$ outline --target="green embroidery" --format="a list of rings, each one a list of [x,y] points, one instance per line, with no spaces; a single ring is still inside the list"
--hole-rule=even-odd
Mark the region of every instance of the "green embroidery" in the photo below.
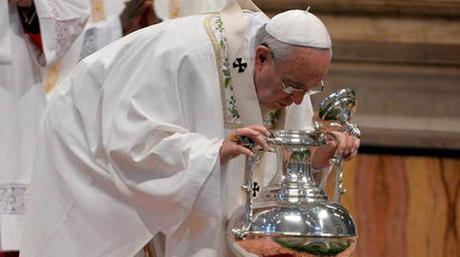
[[[223,79],[223,83],[225,100],[225,111],[226,121],[232,123],[236,123],[240,124],[242,122],[238,119],[240,118],[240,114],[237,107],[237,103],[236,99],[234,95],[234,90],[232,84],[230,69],[230,64],[228,54],[228,45],[227,41],[225,37],[223,24],[222,19],[218,16],[214,16],[211,20],[211,27],[214,33],[218,43],[218,45],[222,54],[222,59],[221,68]]]
[[[222,100],[224,104],[224,115],[226,124],[233,126],[241,126],[240,113],[238,110],[238,105],[232,83],[230,68],[231,67],[228,55],[228,45],[222,20],[220,16],[217,15],[210,17],[209,24],[210,29],[214,35],[214,45],[218,54],[221,58],[217,58],[220,66],[219,70],[221,77]],[[274,128],[278,120],[280,110],[269,110],[263,114],[263,124],[268,128]]]
[[[269,111],[264,114],[266,115],[263,115],[263,120],[264,126],[271,129],[275,127],[275,126],[278,121],[279,115],[281,112],[281,110],[269,110]]]
[[[232,97],[231,95],[229,103],[230,107],[229,110],[234,118],[240,118],[240,115],[236,108],[236,99],[233,95]]]
[[[220,16],[216,16],[215,22],[216,26],[216,30],[222,33],[224,32],[223,23],[222,18],[221,20]]]

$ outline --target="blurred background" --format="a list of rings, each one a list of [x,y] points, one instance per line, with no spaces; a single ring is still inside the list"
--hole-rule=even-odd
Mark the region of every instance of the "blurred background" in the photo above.
[[[456,257],[460,255],[460,0],[309,0],[255,0],[254,2],[270,16],[288,9],[305,9],[310,6],[310,11],[316,14],[324,21],[330,32],[333,40],[333,62],[326,79],[326,92],[312,98],[315,109],[321,100],[336,89],[350,86],[357,92],[359,104],[354,120],[363,131],[362,144],[358,157],[345,165],[345,185],[348,193],[342,198],[345,206],[351,211],[358,225],[359,241],[354,257]]]

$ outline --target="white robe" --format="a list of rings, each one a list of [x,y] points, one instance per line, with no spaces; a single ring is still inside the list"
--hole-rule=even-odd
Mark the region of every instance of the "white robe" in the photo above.
[[[57,77],[52,86],[50,84],[50,90],[47,95],[49,97],[51,96],[55,86],[61,83],[65,78],[69,76],[80,60],[123,36],[121,23],[119,17],[119,15],[123,9],[125,0],[104,0],[103,3],[104,10],[103,11],[106,19],[98,22],[92,22],[90,18],[85,27],[85,28],[66,53],[59,61],[59,67]]]
[[[221,257],[230,256],[225,241],[225,222],[229,213],[243,200],[239,194],[242,181],[241,158],[234,160],[226,167],[220,167],[219,150],[223,139],[230,130],[223,111],[227,105],[221,91],[222,80],[219,76],[222,63],[215,59],[216,42],[212,41],[205,26],[209,16],[199,15],[169,21],[132,33],[83,60],[69,79],[59,86],[51,100],[41,125],[39,146],[35,163],[30,196],[28,201],[21,257],[75,257],[86,256],[131,257],[159,231],[165,233],[165,257]],[[252,48],[255,31],[268,20],[262,13],[246,13],[246,39]],[[305,106],[295,107],[294,114],[311,117],[311,106],[308,98]],[[254,65],[248,59],[248,66]]]
[[[104,0],[103,3],[105,20],[96,22],[88,22],[83,32],[75,41],[72,46],[60,61],[60,67],[58,77],[55,83],[59,84],[71,73],[81,59],[91,54],[123,36],[122,27],[119,16],[125,6],[125,0]],[[176,1],[179,5],[177,6],[178,10],[174,14],[178,16],[185,16],[203,13],[207,13],[220,10],[224,4],[226,0],[194,0],[192,1]],[[173,13],[170,9],[175,0],[158,0],[154,2],[154,10],[157,16],[165,20],[177,17],[169,17]],[[48,97],[53,93],[49,92]]]
[[[16,6],[7,4],[8,0],[1,0],[0,9],[0,48],[0,116],[2,120],[0,130],[0,251],[13,250],[18,250],[20,240],[22,215],[24,211],[24,201],[26,186],[29,182],[34,148],[36,144],[35,135],[45,104],[45,95],[42,85],[42,68],[39,64],[48,64],[53,62],[65,52],[81,30],[88,14],[86,1],[74,0],[59,1],[53,0],[34,0],[39,20],[44,53],[40,54],[24,33],[18,15]]]
[[[192,15],[214,12],[220,11],[226,2],[230,0],[195,0],[191,1],[177,0],[154,0],[154,9],[157,15],[160,19],[165,20]]]

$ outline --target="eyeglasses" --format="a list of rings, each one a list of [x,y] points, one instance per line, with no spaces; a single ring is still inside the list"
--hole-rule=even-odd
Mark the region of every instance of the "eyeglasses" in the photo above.
[[[313,88],[309,89],[300,88],[296,86],[290,85],[286,83],[283,81],[281,85],[282,85],[282,91],[287,94],[291,95],[294,93],[301,93],[299,92],[306,94],[310,96],[313,95],[323,92],[325,86],[323,81],[320,82],[320,84]]]
[[[313,95],[320,93],[324,91],[325,86],[323,81],[320,81],[319,85],[315,86],[314,88],[306,89],[300,87],[295,85],[290,84],[292,83],[287,83],[282,80],[282,84],[281,82],[283,92],[289,95],[291,95],[294,93],[302,93],[310,96]],[[274,54],[270,47],[266,44],[262,44],[270,49],[270,53],[272,61],[276,68],[275,54],[274,56]]]

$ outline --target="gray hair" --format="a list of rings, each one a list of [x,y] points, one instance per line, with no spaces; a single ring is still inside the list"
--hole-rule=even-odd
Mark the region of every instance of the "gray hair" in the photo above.
[[[261,45],[265,45],[270,48],[273,54],[273,58],[278,60],[283,59],[287,59],[291,57],[291,53],[294,45],[288,44],[278,40],[269,34],[263,25],[257,32],[255,40],[255,45],[257,46]],[[321,50],[329,50],[329,59],[333,58],[332,57],[332,48],[327,49],[321,48],[307,47],[309,48]]]
[[[266,30],[265,26],[262,26],[258,31],[256,35],[255,42],[256,46],[263,45],[265,45],[270,48],[273,54],[275,59],[285,59],[289,58],[293,48],[293,46],[278,40],[269,34]]]

